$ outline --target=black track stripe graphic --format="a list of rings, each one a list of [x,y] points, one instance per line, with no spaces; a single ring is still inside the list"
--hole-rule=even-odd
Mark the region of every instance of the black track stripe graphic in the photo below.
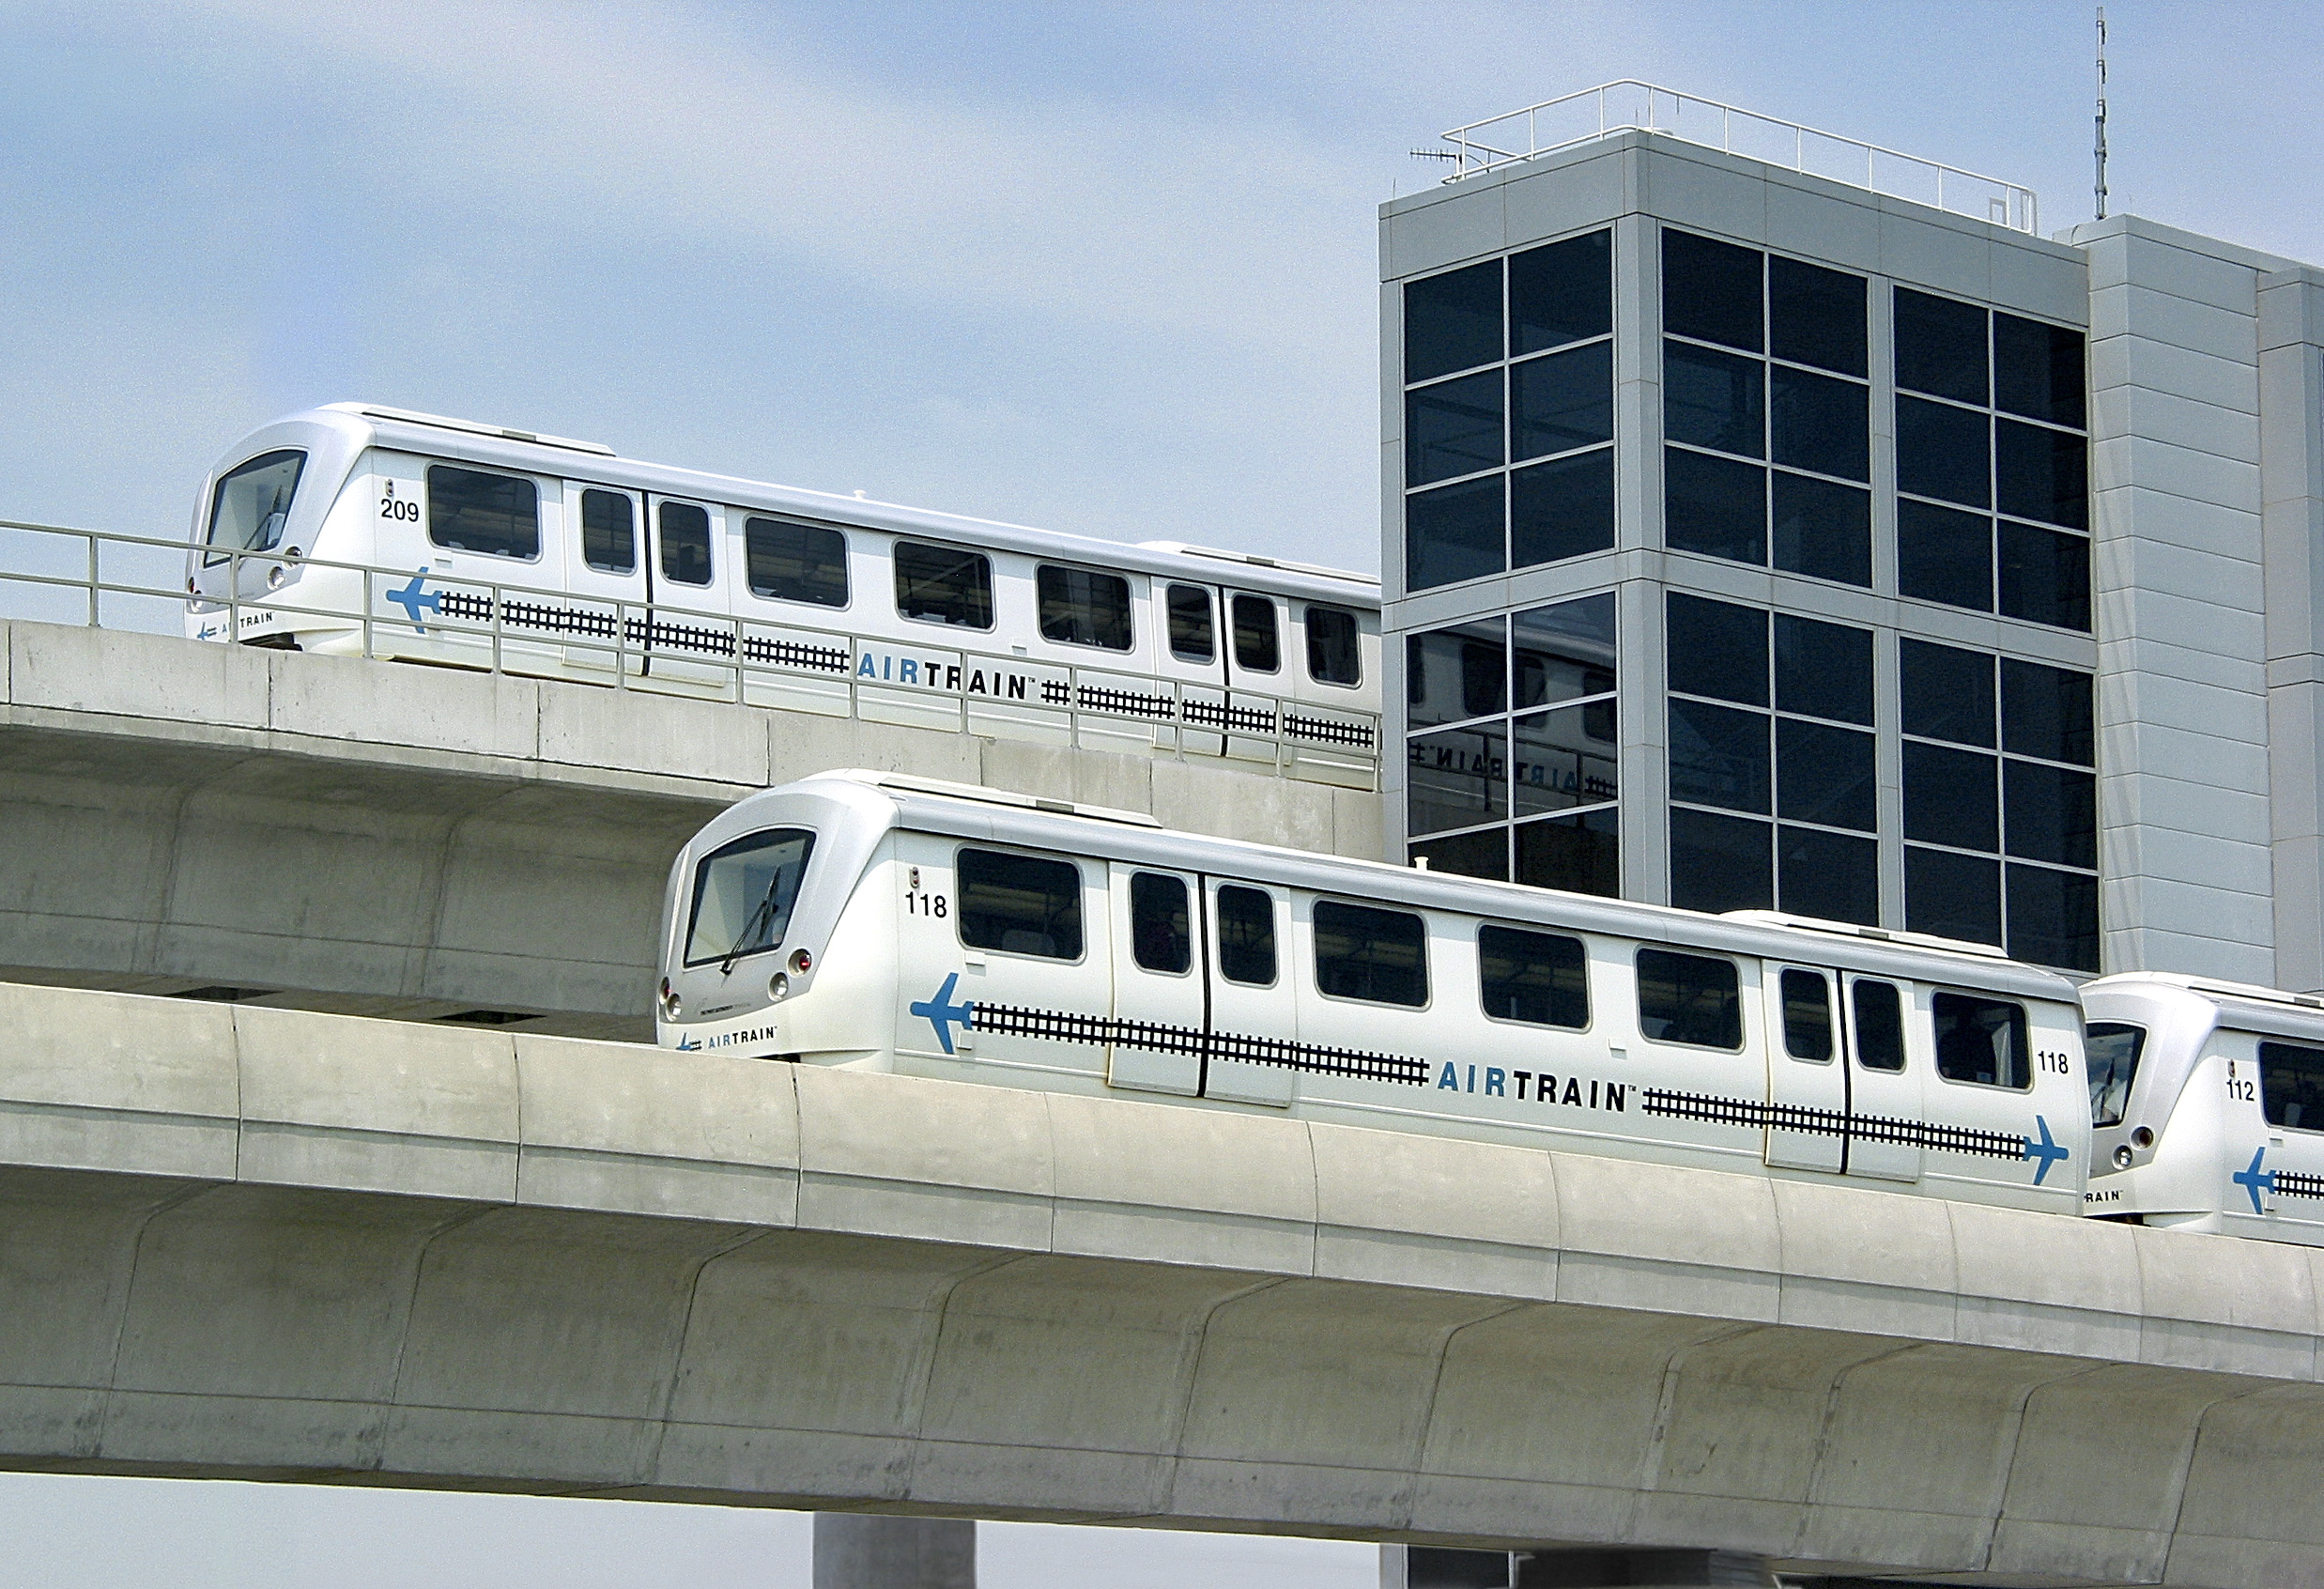
[[[1306,1072],[1425,1086],[1429,1078],[1430,1061],[1415,1057],[1372,1053],[1249,1035],[1204,1031],[1181,1026],[979,1002],[966,1024],[976,1032],[1071,1042],[1118,1046],[1161,1053],[1280,1067]]]
[[[1840,1136],[2008,1161],[2023,1161],[2028,1157],[2024,1137],[1979,1128],[1876,1116],[1849,1116],[1839,1111],[1770,1102],[1648,1088],[1641,1092],[1641,1110],[1648,1115],[1752,1128],[1769,1128],[1813,1135]]]

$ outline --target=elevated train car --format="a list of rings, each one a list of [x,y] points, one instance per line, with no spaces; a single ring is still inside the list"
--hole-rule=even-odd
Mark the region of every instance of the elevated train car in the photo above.
[[[1843,1180],[1914,1193],[2071,1213],[2082,1207],[2089,1133],[2080,1011],[2070,981],[1973,946],[1754,913],[1715,917],[1163,831],[1147,818],[873,773],[828,773],[747,797],[712,821],[675,859],[666,899],[657,1030],[662,1044],[1095,1095],[1113,1094],[1796,1178]]]
[[[192,523],[186,625],[192,638],[261,644],[610,682],[617,668],[636,686],[794,709],[1105,748],[1242,756],[1323,781],[1375,786],[1378,754],[1379,594],[1371,578],[1166,542],[1129,546],[625,460],[600,445],[377,407],[339,404],[290,416],[241,440],[207,480]]]

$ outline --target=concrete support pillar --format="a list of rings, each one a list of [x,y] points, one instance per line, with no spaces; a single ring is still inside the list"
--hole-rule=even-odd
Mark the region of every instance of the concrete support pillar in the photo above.
[[[933,1519],[852,1513],[817,1513],[813,1522],[812,1589],[976,1589],[976,1525],[973,1520]]]
[[[1380,1589],[1772,1589],[1776,1581],[1762,1558],[1736,1552],[1688,1550],[1485,1551],[1386,1545],[1381,1551]]]

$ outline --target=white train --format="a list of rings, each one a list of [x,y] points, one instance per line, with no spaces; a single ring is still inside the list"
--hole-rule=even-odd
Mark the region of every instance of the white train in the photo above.
[[[1378,762],[1379,592],[1369,577],[1169,543],[1128,546],[624,460],[600,445],[377,407],[341,403],[290,416],[243,438],[207,480],[192,525],[186,624],[190,637],[615,682],[837,715],[1060,743],[1273,760],[1300,776],[1371,788]]]
[[[2100,979],[2084,985],[2097,1174],[2085,1196],[2090,1212],[2141,1222],[2324,1245],[2324,999],[2239,984],[2154,973],[2130,973]]]
[[[664,1045],[1088,1093],[1177,1098],[1193,1108],[1287,1111],[1307,1118],[1801,1178],[1841,1178],[1920,1194],[2068,1212],[2083,1208],[2090,1120],[2076,992],[2067,980],[1967,945],[1763,915],[1714,917],[1163,831],[1145,817],[876,773],[827,773],[747,797],[712,821],[675,859],[666,902],[657,1033]]]

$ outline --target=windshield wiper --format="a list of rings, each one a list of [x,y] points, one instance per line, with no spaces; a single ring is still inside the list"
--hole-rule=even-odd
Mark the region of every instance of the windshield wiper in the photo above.
[[[769,918],[776,905],[777,896],[784,879],[784,871],[778,868],[762,901],[743,928],[720,964],[721,975],[730,974],[733,963],[745,952],[746,947],[763,923]]]

